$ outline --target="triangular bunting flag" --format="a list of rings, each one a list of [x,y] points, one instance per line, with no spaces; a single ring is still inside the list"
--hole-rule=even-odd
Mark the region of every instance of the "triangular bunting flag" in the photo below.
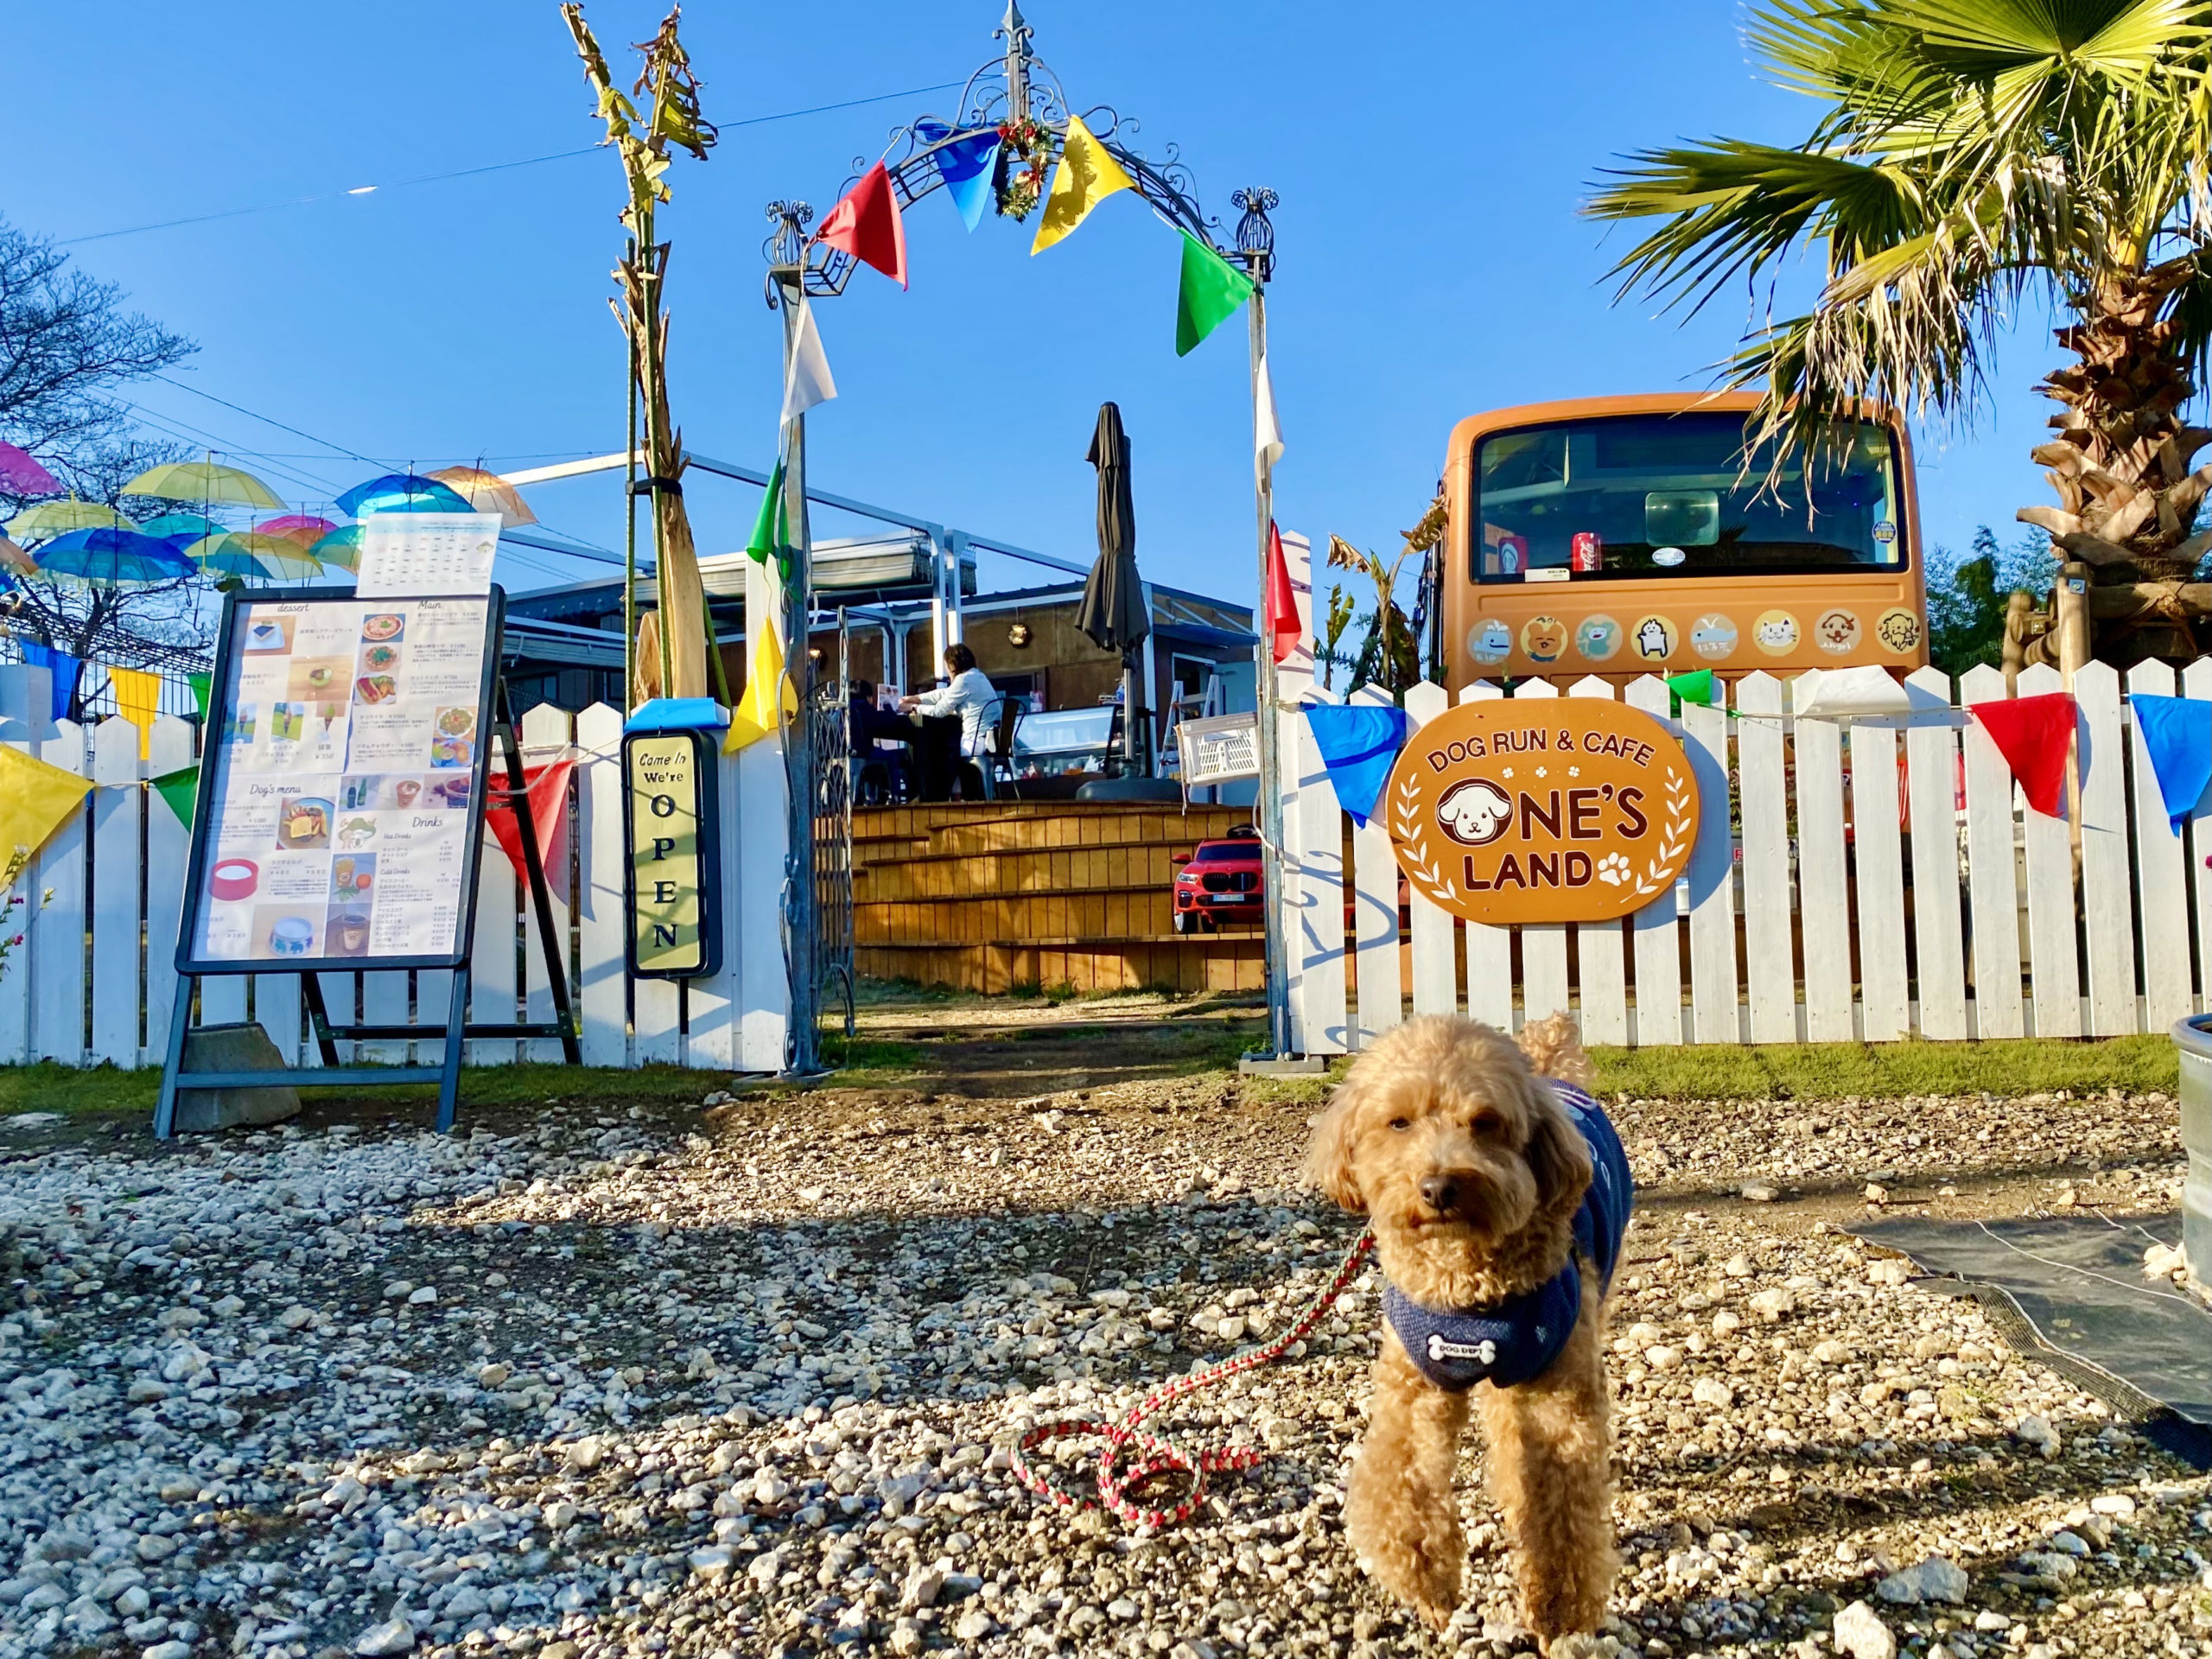
[[[1070,115],[1062,149],[1032,249],[1033,257],[1071,233],[1096,206],[1111,194],[1135,188],[1132,179],[1077,116]]]
[[[1296,649],[1304,630],[1279,531],[1271,520],[1269,526],[1268,556],[1265,601],[1265,621],[1274,661],[1280,665]]]
[[[1269,482],[1273,468],[1283,454],[1285,447],[1279,424],[1268,359],[1262,355],[1255,375],[1255,480],[1261,486]]]
[[[567,862],[567,791],[575,761],[565,760],[524,767],[524,778],[542,868],[548,873],[550,885],[558,887],[557,874]],[[518,877],[527,874],[518,818],[502,771],[494,775],[486,799],[485,820]]]
[[[193,826],[200,768],[198,762],[190,766],[150,779],[150,785],[188,830]]]
[[[149,758],[151,726],[157,712],[161,682],[158,674],[111,665],[108,671],[119,715],[138,728],[140,760]]]
[[[2063,794],[2069,743],[2075,730],[2075,702],[2071,693],[2056,692],[2009,700],[1994,699],[1969,705],[1969,709],[1998,748],[2033,810],[2048,817],[2062,817]]]
[[[92,787],[89,780],[35,758],[12,747],[0,744],[0,868],[3,868],[16,853],[35,854]]]
[[[785,426],[817,404],[835,398],[837,394],[809,302],[802,290],[797,297],[792,350],[787,372],[781,419]]]
[[[846,251],[899,283],[903,289],[908,285],[901,215],[887,169],[880,160],[828,213],[813,240]]]
[[[188,677],[200,715],[204,721],[207,715],[212,694],[213,674],[206,671],[191,672]]]
[[[2212,782],[2212,702],[2189,698],[2134,694],[2129,697],[2174,835],[2177,835]]]
[[[1369,703],[1333,704],[1306,703],[1302,709],[1340,804],[1359,826],[1364,827],[1413,726],[1405,711],[1395,706]]]
[[[1216,251],[1185,232],[1182,234],[1183,245],[1177,307],[1176,344],[1178,356],[1185,355],[1243,305],[1255,289],[1251,277],[1233,267]]]
[[[1707,707],[1713,706],[1716,698],[1714,671],[1704,669],[1666,677],[1665,683],[1679,703]]]
[[[798,712],[797,695],[785,671],[785,659],[774,621],[763,617],[755,639],[748,640],[750,660],[746,689],[732,715],[722,752],[734,754],[753,742],[779,731],[782,715]]]
[[[957,135],[940,123],[917,121],[914,129],[925,143],[939,146],[933,151],[938,174],[968,229],[972,233],[994,200],[995,167],[1001,143],[995,128]]]
[[[785,496],[785,467],[779,456],[765,490],[745,552],[757,563],[764,563],[772,554],[781,562],[788,558],[791,546]]]
[[[45,667],[49,671],[52,698],[49,718],[57,721],[67,718],[73,702],[82,664],[80,659],[42,642],[24,639],[18,641],[23,661],[29,666]]]

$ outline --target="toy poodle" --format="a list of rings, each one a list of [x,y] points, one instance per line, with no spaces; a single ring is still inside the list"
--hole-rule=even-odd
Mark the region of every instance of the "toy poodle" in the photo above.
[[[1609,1394],[1603,1363],[1605,1299],[1633,1194],[1619,1138],[1587,1091],[1593,1076],[1567,1014],[1529,1023],[1518,1041],[1465,1017],[1419,1016],[1386,1033],[1360,1055],[1316,1127],[1307,1167],[1315,1184],[1338,1205],[1369,1216],[1383,1275],[1385,1325],[1370,1425],[1346,1490],[1346,1534],[1362,1567],[1440,1630],[1460,1604],[1465,1550],[1452,1480],[1471,1392],[1481,1406],[1490,1483],[1512,1533],[1522,1622],[1544,1640],[1601,1628],[1618,1565],[1611,1519]]]

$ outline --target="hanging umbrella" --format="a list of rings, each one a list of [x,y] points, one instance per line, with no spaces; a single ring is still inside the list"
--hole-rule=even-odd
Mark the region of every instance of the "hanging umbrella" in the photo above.
[[[293,513],[265,520],[253,526],[255,533],[272,536],[293,542],[302,549],[311,550],[316,542],[339,527],[334,521],[316,515]]]
[[[353,571],[358,569],[363,527],[356,524],[336,528],[316,541],[308,551],[327,567]]]
[[[446,484],[467,500],[479,512],[499,512],[505,529],[537,523],[535,516],[513,486],[498,474],[474,467],[457,466],[436,470],[427,475],[431,479]]]
[[[66,500],[41,503],[26,508],[7,522],[5,528],[9,535],[26,541],[55,536],[68,531],[90,529],[135,529],[134,522],[115,509],[103,504],[80,500],[73,495]]]
[[[356,486],[337,497],[337,506],[356,518],[383,512],[468,512],[474,511],[469,501],[448,485],[435,479],[408,474],[387,474]]]
[[[120,493],[212,504],[219,503],[257,508],[281,509],[284,504],[261,480],[245,471],[208,461],[167,463],[142,473],[125,485]]]
[[[264,575],[283,580],[308,580],[322,574],[322,564],[315,556],[285,538],[250,532],[225,532],[200,538],[182,550],[201,568],[223,575],[242,576]]]
[[[0,487],[15,495],[24,496],[60,493],[64,486],[28,452],[13,444],[0,442]]]
[[[0,571],[19,575],[35,575],[39,568],[32,556],[3,535],[0,535]]]
[[[227,533],[224,526],[202,514],[187,512],[176,512],[162,515],[137,526],[142,533],[170,542],[181,549],[205,537]]]
[[[1135,557],[1135,531],[1128,439],[1116,404],[1103,404],[1087,460],[1097,469],[1097,558],[1089,574],[1075,625],[1102,650],[1120,652],[1123,664],[1122,697],[1125,759],[1132,772],[1141,766],[1143,753],[1136,650],[1150,632],[1151,622]]]
[[[35,556],[40,571],[98,587],[153,584],[196,575],[195,564],[166,541],[126,530],[102,528],[70,531],[44,543]]]

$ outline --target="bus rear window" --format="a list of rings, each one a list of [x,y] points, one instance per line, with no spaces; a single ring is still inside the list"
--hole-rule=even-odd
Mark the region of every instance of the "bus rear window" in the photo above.
[[[1906,562],[1892,435],[1878,423],[1855,423],[1807,460],[1794,455],[1777,483],[1767,482],[1770,454],[1763,448],[1745,461],[1743,416],[1727,412],[1688,412],[1675,415],[1598,417],[1495,434],[1483,440],[1474,455],[1472,575],[1482,581],[1519,581],[1531,569],[1570,571],[1573,581],[1726,574],[1784,575],[1903,568]]]

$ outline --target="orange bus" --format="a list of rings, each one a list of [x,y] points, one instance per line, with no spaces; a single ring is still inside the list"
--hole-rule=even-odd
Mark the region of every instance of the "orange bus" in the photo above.
[[[1503,410],[1464,419],[1452,433],[1444,484],[1449,512],[1439,644],[1450,690],[1482,679],[1522,676],[1630,677],[1710,668],[1730,678],[1760,669],[1784,673],[1868,663],[1905,672],[1928,663],[1925,588],[1908,434],[1894,414],[1855,422],[1808,461],[1793,455],[1773,486],[1764,449],[1746,456],[1745,423],[1756,395],[1682,393],[1571,400]]]

